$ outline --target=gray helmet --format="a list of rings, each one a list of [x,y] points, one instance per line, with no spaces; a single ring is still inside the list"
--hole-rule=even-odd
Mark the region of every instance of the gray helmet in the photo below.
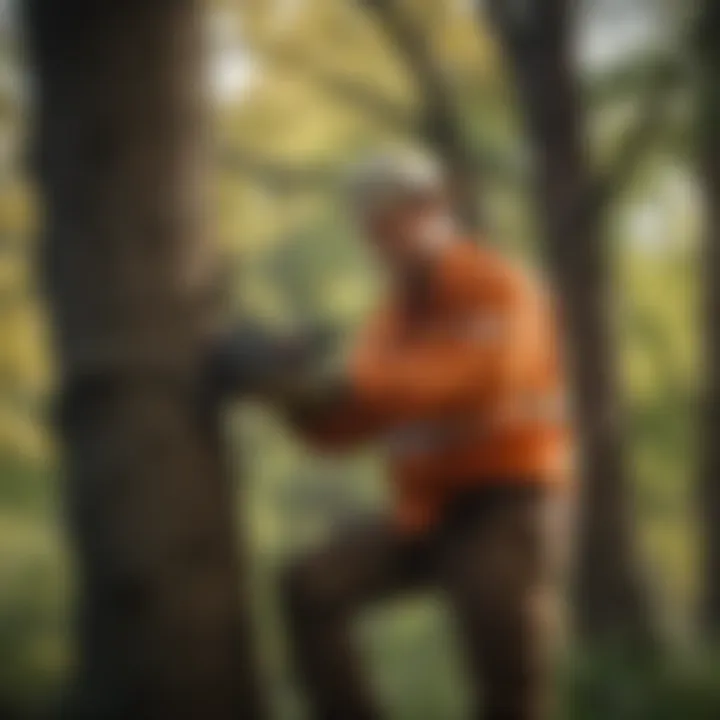
[[[347,181],[347,193],[352,207],[360,214],[371,213],[407,199],[422,195],[431,195],[441,193],[446,182],[440,164],[431,157],[417,152],[396,150],[376,155],[368,159],[361,161],[351,168]]]

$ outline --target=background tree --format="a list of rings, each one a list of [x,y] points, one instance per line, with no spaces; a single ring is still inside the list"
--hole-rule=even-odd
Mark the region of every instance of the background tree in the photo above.
[[[137,717],[252,718],[261,716],[255,679],[248,652],[248,627],[237,559],[230,486],[217,409],[203,393],[201,368],[207,337],[215,321],[217,268],[207,236],[205,110],[201,3],[195,0],[106,2],[34,0],[27,3],[26,20],[38,91],[36,164],[44,198],[44,235],[40,251],[42,275],[52,315],[60,397],[59,419],[64,443],[67,509],[80,576],[80,655],[78,687],[67,717],[118,718]]]
[[[647,108],[622,145],[617,162],[606,178],[593,170],[588,142],[588,129],[573,52],[573,4],[564,0],[536,1],[520,4],[490,1],[489,11],[510,67],[534,159],[534,172],[540,227],[566,323],[580,445],[581,477],[576,613],[582,633],[598,641],[626,633],[639,639],[651,637],[650,609],[636,553],[633,495],[625,467],[626,427],[618,368],[609,244],[605,233],[606,212],[611,198],[644,149],[663,106],[658,99],[665,89],[653,89]]]

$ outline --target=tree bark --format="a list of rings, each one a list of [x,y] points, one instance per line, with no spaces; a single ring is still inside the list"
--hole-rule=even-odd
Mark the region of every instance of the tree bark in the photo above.
[[[597,642],[621,634],[644,640],[650,637],[649,613],[636,554],[633,526],[632,497],[624,462],[624,442],[610,292],[608,245],[603,237],[602,208],[596,201],[597,182],[591,169],[585,141],[585,126],[576,79],[572,69],[570,0],[533,0],[523,3],[490,0],[490,12],[518,88],[519,99],[535,161],[535,178],[540,228],[561,301],[568,340],[580,452],[580,496],[576,582],[577,622],[582,635]]]
[[[213,294],[216,264],[206,232],[205,110],[200,0],[27,0],[26,15],[29,49],[36,73],[37,131],[36,163],[44,201],[44,231],[40,260],[52,321],[57,359],[69,523],[76,552],[79,587],[79,668],[69,718],[256,718],[262,715],[249,649],[248,592],[240,583],[233,518],[234,497],[221,441],[218,408],[203,395],[201,371],[205,340],[217,316]]]
[[[720,137],[718,133],[720,118],[720,7],[711,0],[704,0],[699,9],[696,41],[699,101],[698,124],[698,158],[705,200],[705,239],[702,263],[704,298],[704,369],[705,375],[702,399],[702,424],[701,473],[699,480],[700,511],[703,518],[704,546],[704,579],[703,619],[706,631],[717,638],[720,634],[720,290]]]

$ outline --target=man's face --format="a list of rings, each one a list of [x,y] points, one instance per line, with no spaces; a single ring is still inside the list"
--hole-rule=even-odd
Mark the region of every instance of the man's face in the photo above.
[[[450,216],[446,201],[440,196],[419,196],[398,201],[384,208],[368,213],[361,221],[362,229],[381,261],[393,275],[400,276],[411,273],[430,258],[437,248],[437,243],[445,239],[442,235],[447,233]]]

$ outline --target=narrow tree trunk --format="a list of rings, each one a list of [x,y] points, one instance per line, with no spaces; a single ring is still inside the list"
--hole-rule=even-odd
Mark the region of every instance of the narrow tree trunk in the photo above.
[[[69,718],[212,718],[216,720],[261,716],[248,648],[247,591],[239,583],[232,514],[233,496],[221,443],[217,409],[204,400],[199,373],[205,337],[213,320],[214,261],[205,228],[206,190],[200,0],[28,0],[26,14],[30,53],[36,69],[37,117],[37,165],[44,199],[45,231],[41,251],[42,269],[55,333],[69,520],[76,549],[80,599],[79,678]]]
[[[534,0],[524,3],[507,3],[502,0],[491,1],[491,12],[518,87],[520,104],[535,157],[536,191],[539,204],[539,223],[560,296],[568,338],[581,456],[581,488],[578,524],[577,617],[580,631],[589,639],[598,640],[623,633],[644,639],[649,636],[648,612],[637,561],[633,533],[632,495],[624,464],[624,442],[611,311],[609,261],[600,212],[593,204],[594,180],[585,146],[584,121],[572,67],[570,2],[566,0]]]
[[[697,38],[699,81],[698,147],[700,168],[705,195],[706,231],[702,266],[705,300],[704,307],[705,381],[702,397],[703,404],[702,457],[700,483],[700,496],[704,535],[704,572],[705,594],[703,608],[705,629],[716,637],[720,637],[720,136],[718,130],[720,123],[720,7],[712,0],[705,0],[700,7]]]

